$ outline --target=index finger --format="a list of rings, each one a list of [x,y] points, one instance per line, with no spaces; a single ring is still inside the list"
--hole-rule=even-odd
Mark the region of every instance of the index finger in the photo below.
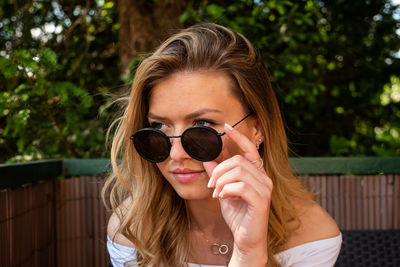
[[[260,159],[260,156],[256,147],[255,144],[250,141],[246,136],[242,134],[238,131],[230,126],[229,124],[225,123],[225,127],[224,128],[225,132],[229,138],[233,140],[241,149],[244,153],[243,156],[248,160],[251,162]]]

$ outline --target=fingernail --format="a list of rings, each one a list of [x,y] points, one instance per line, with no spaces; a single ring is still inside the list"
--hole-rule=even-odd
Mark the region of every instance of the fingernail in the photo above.
[[[209,179],[208,186],[207,184],[208,188],[211,188],[211,186],[213,182],[213,178],[212,177]]]
[[[217,196],[217,194],[216,189],[214,189],[213,194],[213,196],[211,197],[216,198]]]
[[[229,130],[233,130],[232,126],[231,126],[227,123],[225,123],[225,125]]]
[[[222,191],[221,191],[218,196],[220,198],[222,198]]]

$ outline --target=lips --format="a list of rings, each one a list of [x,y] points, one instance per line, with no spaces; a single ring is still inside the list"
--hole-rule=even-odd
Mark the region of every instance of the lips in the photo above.
[[[189,169],[176,169],[170,172],[178,182],[185,183],[191,182],[195,180],[206,171],[202,170],[199,170],[201,171]]]

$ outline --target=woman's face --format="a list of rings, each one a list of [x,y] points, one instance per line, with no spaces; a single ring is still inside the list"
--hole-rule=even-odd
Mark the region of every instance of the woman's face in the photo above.
[[[148,120],[151,126],[160,130],[169,136],[180,136],[186,128],[193,126],[205,126],[213,128],[220,133],[224,132],[224,122],[233,125],[247,115],[239,99],[232,94],[232,83],[228,75],[223,72],[178,72],[161,81],[152,89],[149,101],[149,107]],[[211,197],[212,190],[207,187],[209,178],[204,168],[203,163],[192,158],[183,149],[180,138],[170,139],[172,145],[170,155],[165,161],[157,164],[158,168],[179,195],[185,199],[202,199]],[[257,139],[257,122],[253,117],[249,117],[234,128],[245,135],[255,144]],[[214,160],[219,163],[237,154],[241,154],[241,149],[225,135],[222,136],[223,146],[221,154]]]

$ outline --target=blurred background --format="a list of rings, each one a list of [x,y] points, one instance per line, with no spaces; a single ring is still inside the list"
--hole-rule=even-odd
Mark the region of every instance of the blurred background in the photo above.
[[[287,129],[292,155],[305,158],[291,158],[291,165],[302,183],[318,195],[316,200],[335,219],[343,233],[344,243],[336,266],[400,266],[399,238],[400,216],[400,0],[264,0],[59,0],[0,0],[0,237],[0,266],[109,266],[106,244],[106,229],[110,211],[104,207],[100,194],[109,166],[109,148],[105,146],[107,129],[122,110],[113,100],[127,95],[136,69],[145,55],[155,49],[166,37],[180,29],[202,21],[213,22],[227,26],[245,35],[258,48],[269,71]]]
[[[0,0],[0,163],[26,161],[51,158],[96,158],[109,156],[105,138],[107,129],[121,108],[111,103],[115,98],[126,94],[137,66],[146,53],[153,51],[166,37],[180,29],[201,21],[213,22],[227,26],[245,35],[259,50],[269,71],[283,115],[293,155],[306,156],[400,156],[400,12],[399,1],[369,0],[337,1],[319,0],[286,1],[240,0],[233,1],[213,0],[123,0],[117,1],[95,0],[22,1]]]

